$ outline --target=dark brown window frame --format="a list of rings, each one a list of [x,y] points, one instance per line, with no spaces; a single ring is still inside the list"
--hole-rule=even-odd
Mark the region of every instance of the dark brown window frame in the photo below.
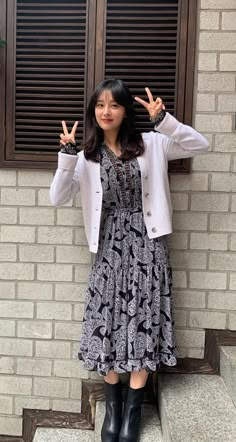
[[[14,30],[15,28],[15,0],[0,0],[0,8],[1,12],[0,21],[0,37],[7,40],[7,51],[13,56],[6,58],[6,49],[0,49],[0,131],[1,135],[0,158],[0,167],[9,168],[36,168],[53,169],[56,165],[57,159],[55,154],[43,154],[43,160],[37,161],[31,161],[31,155],[16,154],[13,152],[8,152],[8,160],[5,155],[6,131],[7,130],[13,147],[13,140],[12,121],[6,120],[6,100],[10,105],[12,110],[11,115],[14,115],[14,84],[12,72],[14,72],[15,36]],[[197,4],[197,0],[180,0],[179,15],[178,66],[176,74],[176,117],[185,124],[192,124],[193,93],[195,50]],[[86,71],[88,72],[85,95],[85,104],[87,104],[89,98],[96,84],[103,79],[105,54],[104,51],[104,45],[106,22],[106,0],[89,0],[87,15],[87,50]],[[170,172],[179,173],[189,172],[190,168],[190,159],[174,161],[170,163]],[[6,96],[5,83],[7,78],[11,83],[8,88],[8,96]],[[6,29],[12,29],[11,35],[6,35]],[[8,22],[6,23],[5,18],[7,14],[7,7],[8,11]],[[98,20],[99,25],[96,25]]]

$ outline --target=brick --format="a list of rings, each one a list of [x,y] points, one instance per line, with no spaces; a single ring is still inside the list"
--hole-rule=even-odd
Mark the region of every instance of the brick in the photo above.
[[[179,175],[175,174],[170,175],[170,182],[171,190],[174,191],[207,191],[208,189],[208,174],[206,173],[192,173],[190,174]]]
[[[217,92],[226,91],[234,91],[235,89],[235,79],[233,74],[229,73],[230,74],[220,73],[214,73],[210,72],[212,73],[199,73],[198,78],[198,91],[206,91],[204,92],[211,91]],[[212,117],[212,114],[208,119]],[[224,116],[223,114],[222,117]]]
[[[59,208],[61,209],[57,209],[57,225],[74,226],[82,226],[84,225],[83,220],[82,210],[80,210],[76,208]]]
[[[57,246],[56,249],[56,261],[60,263],[75,263],[90,264],[91,262],[91,254],[89,251],[88,247],[78,246]]]
[[[83,283],[87,283],[88,281],[89,276],[91,272],[91,265],[77,265],[75,268],[75,282]]]
[[[232,173],[214,173],[213,175],[212,173],[211,184],[211,191],[224,192],[236,192],[236,175]]]
[[[79,301],[84,302],[86,294],[85,294],[87,286],[88,285],[68,284],[56,284],[55,289],[55,299],[59,301],[69,301],[67,302],[74,301]]]
[[[0,417],[0,423],[1,435],[21,436],[22,434],[22,418],[4,416]]]
[[[6,282],[0,281],[0,299],[10,299],[15,298],[15,283],[13,282]]]
[[[172,198],[172,205],[174,210],[188,210],[188,201],[189,197],[188,194],[180,193],[172,193],[171,200]]]
[[[191,195],[191,205],[190,210],[195,211],[205,211],[210,212],[214,211],[219,212],[228,212],[229,208],[229,195],[225,194],[221,194],[201,193],[196,193]]]
[[[218,10],[225,9],[235,9],[235,0],[201,0],[201,6],[200,4],[201,9],[220,9]]]
[[[0,354],[5,356],[32,356],[32,342],[28,340],[19,339],[5,338],[0,338]]]
[[[176,342],[178,347],[180,343],[180,346],[185,347],[204,347],[205,336],[205,332],[204,331],[196,330],[191,330],[187,329],[183,330],[179,329],[176,329]]]
[[[72,204],[76,207],[82,207],[81,198],[80,192],[79,192],[75,195],[74,200],[74,204]]]
[[[175,307],[182,308],[205,308],[206,304],[206,296],[205,292],[197,291],[192,291],[186,290],[188,291],[182,291],[176,290],[174,291],[173,302]]]
[[[220,54],[220,71],[231,71],[235,72],[236,70],[236,54],[229,53],[227,54]],[[232,110],[235,110],[235,98],[234,101],[234,109]],[[227,110],[223,108],[225,111]]]
[[[38,243],[53,244],[72,244],[73,231],[72,228],[50,227],[39,227],[38,230]]]
[[[41,376],[51,376],[52,370],[52,362],[48,360],[44,360],[33,358],[35,359],[23,358],[18,358],[17,361],[17,367],[16,372],[18,375]]]
[[[1,229],[1,241],[4,242],[25,243],[33,243],[35,240],[35,227],[15,226],[2,226]]]
[[[42,398],[22,397],[16,397],[15,400],[15,414],[18,415],[22,416],[23,414],[23,410],[24,408],[29,409],[39,409],[46,410],[50,409],[50,404],[49,399]]]
[[[236,11],[232,11],[228,12],[222,12],[222,30],[226,30],[228,31],[232,30],[236,31]],[[236,5],[235,7],[234,10],[236,7]]]
[[[10,208],[0,207],[0,224],[5,224],[7,225],[12,224],[16,224],[17,222],[17,209],[15,208]]]
[[[230,314],[229,315],[229,330],[236,330],[236,314],[232,313]]]
[[[203,30],[215,30],[219,29],[219,19],[220,15],[219,12],[208,10],[210,11],[201,11],[200,14],[200,29]]]
[[[33,264],[27,264],[11,263],[10,267],[8,263],[1,263],[0,266],[0,279],[15,280],[30,280],[34,279],[34,268]]]
[[[206,155],[200,155],[193,158],[192,163],[192,169],[194,170],[215,171],[213,172],[225,171],[229,171],[231,166],[231,158],[229,154],[221,154],[209,153]]]
[[[79,245],[83,246],[81,245],[86,245],[87,247],[88,243],[86,237],[85,232],[83,228],[77,228],[79,229],[75,229],[75,244]]]
[[[44,377],[46,378],[35,378],[34,383],[33,390],[33,394],[37,396],[44,396],[52,398],[57,398],[55,397],[64,398],[68,398],[69,396],[69,381],[67,380],[58,379],[52,378],[48,378]]]
[[[210,230],[214,231],[223,232],[236,232],[236,214],[211,214],[210,217]]]
[[[174,287],[177,288],[185,288],[187,287],[187,283],[186,272],[184,271],[178,271],[174,270],[173,273],[173,277]]]
[[[230,249],[235,251],[236,249],[236,234],[231,234],[231,238]]]
[[[52,299],[53,296],[52,291],[52,284],[47,283],[43,283],[31,282],[33,283],[25,282],[26,283],[19,282],[18,287],[18,298],[21,299],[44,300],[48,300]]]
[[[13,399],[12,397],[0,396],[0,413],[3,414],[13,414]]]
[[[0,185],[1,187],[8,186],[16,186],[16,171],[14,170],[5,170],[1,168],[0,181]]]
[[[215,145],[214,149],[215,151],[224,152],[235,152],[236,146],[236,138],[234,133],[230,134],[216,134],[215,137]]]
[[[59,411],[76,413],[80,413],[81,411],[81,401],[79,400],[58,400],[58,399],[52,401],[52,409],[55,411]]]
[[[0,336],[2,337],[7,336],[5,337],[15,336],[15,321],[11,320],[0,320]]]
[[[236,195],[232,195],[232,196],[231,211],[234,212],[236,212]]]
[[[88,371],[84,369],[83,369],[81,364],[78,360],[76,361],[61,361],[59,360],[54,362],[54,375],[58,377],[73,378],[88,379]]]
[[[233,157],[233,162],[232,171],[235,172],[236,172],[236,156]]]
[[[226,292],[210,292],[208,296],[208,300],[207,307],[210,309],[231,310],[236,310],[236,293]]]
[[[209,269],[216,270],[235,270],[236,266],[236,256],[232,253],[212,253],[210,254],[209,265]]]
[[[189,327],[202,328],[226,329],[226,313],[217,312],[205,311],[192,311],[190,313],[189,322]]]
[[[226,274],[222,272],[216,273],[218,272],[200,272],[196,271],[194,272],[190,272],[190,288],[203,289],[207,290],[208,289],[220,289],[218,290],[226,289],[226,285],[227,279]]]
[[[32,385],[32,379],[26,377],[12,376],[2,375],[0,378],[0,393],[11,395],[31,395]]]
[[[15,360],[12,358],[0,356],[0,374],[14,374],[15,370],[14,371],[14,366]]]
[[[0,303],[0,317],[9,318],[33,318],[33,303],[31,302],[27,302],[8,300],[1,300]]]
[[[230,94],[223,94],[218,96],[218,110],[221,111],[222,111],[223,108],[225,112],[235,112],[236,110],[236,94],[232,94],[232,93]],[[235,71],[236,69],[236,64],[235,66]]]
[[[53,246],[41,245],[36,244],[38,245],[25,245],[19,246],[19,257],[20,261],[27,262],[53,262],[54,260],[54,250]]]
[[[192,249],[213,250],[227,250],[227,243],[228,239],[226,234],[203,233],[191,233],[190,242],[190,248]]]
[[[45,341],[46,342],[40,341],[36,341],[36,349],[35,353],[36,357],[48,358],[53,359],[60,359],[62,358],[66,359],[70,358],[71,350],[71,348],[70,343],[65,342],[51,341],[53,342]]]
[[[176,269],[180,268],[187,269],[206,269],[206,253],[197,252],[185,251],[171,251],[171,258],[172,266]]]
[[[70,322],[71,323],[56,323],[55,326],[55,339],[59,339],[74,340],[79,340],[81,335],[82,329],[82,324],[78,323],[74,323]]]
[[[186,213],[174,213],[173,217],[173,221],[175,229],[176,230],[206,230],[207,228],[207,214]]]
[[[75,304],[74,307],[73,316],[73,320],[77,321],[81,321],[81,322],[83,321],[84,313],[84,304],[78,303],[79,304]]]
[[[52,324],[48,322],[42,321],[18,321],[17,335],[20,337],[34,339],[32,338],[41,339],[51,339],[52,337]]]
[[[187,249],[188,247],[188,233],[183,232],[179,232],[175,233],[175,232],[168,236],[168,244],[170,249]]]
[[[36,207],[32,208],[20,208],[19,213],[19,224],[36,225],[54,225],[54,209],[53,207],[49,208],[39,208]]]
[[[49,187],[52,181],[53,176],[53,172],[49,171],[45,171],[39,170],[35,171],[25,170],[19,170],[18,173],[18,185],[20,186],[33,187]]]
[[[185,327],[187,323],[187,311],[185,310],[181,310],[175,309],[173,316],[175,327]]]
[[[204,353],[205,349],[203,348],[190,348],[188,351],[188,355],[187,355],[189,358],[193,358],[202,359],[204,358]]]
[[[57,302],[52,301],[54,302],[38,302],[37,305],[37,318],[40,319],[67,320],[71,320],[72,314],[72,308],[71,304],[67,303]]]
[[[58,264],[38,264],[37,267],[37,278],[38,280],[49,281],[71,281],[72,279],[72,265]]]
[[[17,253],[16,246],[11,244],[1,244],[0,249],[0,261],[16,261],[17,255]]]
[[[1,204],[3,205],[30,206],[34,206],[35,204],[35,190],[31,189],[9,188],[2,188],[1,197]]]
[[[199,38],[199,50],[202,51],[228,51],[230,47],[231,52],[236,50],[236,36],[234,32],[201,32]]]
[[[230,115],[223,115],[201,114],[197,114],[195,117],[195,126],[196,130],[200,131],[211,132],[231,132],[232,130],[232,116]]]
[[[196,106],[196,110],[197,112],[201,111],[205,112],[212,111],[214,112],[216,109],[216,96],[212,94],[198,94],[197,97]]]
[[[81,399],[81,381],[79,380],[71,380],[71,385],[70,398],[75,399]]]
[[[217,69],[217,57],[216,53],[208,52],[199,52],[198,55],[198,70],[201,71],[216,71]],[[207,108],[206,103],[206,97],[205,100],[205,105]],[[215,101],[212,101],[212,107],[214,102]],[[205,109],[208,110],[214,110],[212,109]],[[213,100],[212,97],[211,100]],[[198,109],[201,110],[203,109]]]

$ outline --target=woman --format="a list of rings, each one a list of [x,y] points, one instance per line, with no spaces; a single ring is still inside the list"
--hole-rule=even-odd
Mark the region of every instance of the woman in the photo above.
[[[132,97],[126,85],[121,80],[109,79],[99,84],[90,101],[87,112],[87,121],[89,136],[82,151],[76,156],[75,135],[78,121],[69,134],[64,121],[61,137],[62,148],[59,157],[58,168],[52,183],[50,192],[52,204],[58,205],[66,202],[80,189],[85,229],[90,251],[97,253],[88,284],[79,358],[84,361],[85,368],[96,371],[105,377],[106,413],[102,429],[102,442],[125,441],[134,442],[138,438],[141,407],[145,384],[149,373],[156,371],[160,363],[171,366],[176,365],[178,352],[175,343],[171,292],[172,275],[167,246],[167,235],[172,232],[172,212],[168,179],[168,160],[191,157],[207,150],[208,144],[205,138],[189,126],[183,125],[167,112],[161,98],[154,100],[149,89],[145,89],[148,96],[148,102],[136,97],[136,101],[145,107],[158,132],[139,134],[135,127],[135,116]],[[122,419],[121,385],[118,374],[131,372],[127,401]]]

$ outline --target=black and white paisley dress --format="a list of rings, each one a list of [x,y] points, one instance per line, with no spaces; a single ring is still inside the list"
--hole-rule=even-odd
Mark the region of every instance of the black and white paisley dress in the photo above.
[[[118,373],[136,371],[146,369],[149,373],[157,370],[161,363],[171,366],[176,365],[178,352],[175,342],[173,310],[171,293],[172,281],[172,275],[166,237],[149,239],[147,233],[142,210],[141,181],[141,174],[137,159],[130,161],[123,162],[112,153],[104,144],[101,149],[100,169],[103,192],[103,207],[98,250],[92,269],[87,290],[79,357],[84,363],[84,368],[95,371],[102,375],[106,375],[111,368]]]

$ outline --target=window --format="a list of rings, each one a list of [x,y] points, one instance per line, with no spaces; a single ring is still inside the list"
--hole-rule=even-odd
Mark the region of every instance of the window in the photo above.
[[[60,0],[0,0],[1,14],[0,20],[1,38],[8,40],[6,49],[0,49],[0,131],[6,135],[1,139],[0,154],[1,167],[54,168],[57,160],[58,138],[61,131],[61,120],[65,119],[70,127],[77,118],[79,122],[78,139],[82,142],[84,135],[84,116],[87,103],[96,84],[104,78],[113,77],[121,78],[126,81],[134,95],[145,97],[144,87],[148,85],[155,96],[161,96],[166,104],[167,109],[185,123],[191,124],[195,36],[196,0],[165,0],[161,1],[123,0],[71,0],[67,2]],[[144,109],[137,105],[137,123],[140,130],[148,131],[152,129]],[[178,160],[170,165],[171,171],[181,172],[188,170],[189,160]]]

